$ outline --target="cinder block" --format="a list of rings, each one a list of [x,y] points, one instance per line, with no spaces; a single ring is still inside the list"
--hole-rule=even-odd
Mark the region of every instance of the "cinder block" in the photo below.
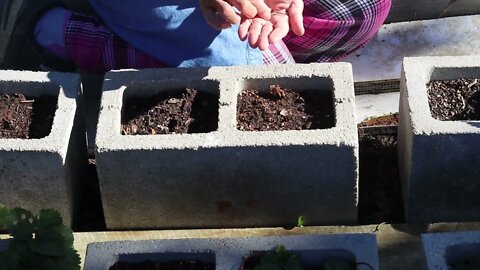
[[[344,63],[330,64],[284,65],[265,67],[217,67],[205,69],[166,69],[112,72],[106,75],[96,138],[96,159],[106,223],[109,229],[141,228],[204,227],[243,227],[295,225],[298,217],[303,214],[309,224],[354,224],[357,218],[358,145],[351,66]],[[208,133],[157,135],[120,135],[122,102],[128,96],[146,96],[173,89],[184,89],[188,87],[219,95],[218,130]],[[279,84],[284,87],[300,91],[311,90],[332,91],[336,126],[327,129],[254,132],[239,131],[236,126],[237,95],[246,88],[267,89],[272,84]]]
[[[480,252],[480,231],[473,231],[469,232],[459,232],[441,233],[423,234],[421,237],[427,264],[427,270],[446,270],[451,269],[448,265],[463,263],[467,260],[478,259]]]
[[[58,210],[64,219],[65,224],[71,224],[74,204],[74,189],[82,172],[81,164],[86,165],[86,159],[85,132],[83,126],[83,121],[77,112],[76,98],[80,88],[80,77],[75,74],[50,72],[0,71],[0,93],[13,93],[18,92],[30,96],[51,95],[58,96],[57,106],[50,134],[44,138],[36,139],[0,139],[0,202],[9,207],[21,207],[36,213],[42,209],[52,208]]]
[[[480,78],[480,56],[463,56],[461,57],[431,57],[405,58],[403,65],[400,97],[398,143],[400,174],[402,182],[407,222],[471,221],[480,219],[480,195],[480,149],[480,121],[442,121],[434,119],[431,115],[428,102],[426,84],[433,80],[445,80],[463,78]]]
[[[215,264],[215,269],[238,269],[244,258],[258,251],[272,251],[279,245],[285,246],[287,250],[301,256],[301,262],[310,265],[317,265],[333,260],[339,260],[358,263],[356,270],[379,270],[376,240],[374,234],[332,234],[328,235],[313,235],[279,236],[240,238],[208,239],[179,239],[135,241],[103,242],[88,244],[84,270],[107,269],[118,261],[127,262],[138,262],[148,259],[162,261],[188,259],[192,259]]]

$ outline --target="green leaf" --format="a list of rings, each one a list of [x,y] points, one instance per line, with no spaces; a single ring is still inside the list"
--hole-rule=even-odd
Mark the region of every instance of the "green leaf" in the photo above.
[[[287,251],[285,247],[286,246],[280,245],[278,245],[275,250],[275,251],[278,255],[279,252],[280,254],[283,253],[287,253]]]
[[[54,210],[41,210],[39,216],[37,223],[37,231],[34,239],[30,243],[30,248],[34,251],[40,254],[50,256],[62,256],[69,248],[73,246],[74,239],[72,230],[64,225],[60,213]]]
[[[63,224],[63,220],[59,212],[55,210],[51,209],[47,209],[49,210],[42,210],[39,212],[37,224],[37,228],[40,230],[46,230],[50,228],[58,226]]]
[[[289,257],[286,263],[286,269],[293,270],[301,270],[303,269],[300,262],[299,257],[294,254],[296,256],[293,256]]]
[[[43,241],[35,239],[31,240],[29,243],[29,248],[34,252],[42,255],[49,256],[60,256],[64,255],[65,251],[66,248],[62,239],[61,238],[59,239],[43,240]]]
[[[77,251],[73,247],[73,243],[74,239],[72,230],[64,225],[61,215],[56,210],[40,210],[38,217],[33,215],[31,212],[21,208],[15,208],[11,210],[5,215],[2,207],[0,207],[0,221],[3,216],[6,216],[6,227],[13,238],[9,241],[8,254],[0,253],[0,270],[80,270],[80,257]],[[12,266],[12,258],[17,258],[16,263],[18,264]]]
[[[34,258],[38,255],[29,249],[28,244],[28,242],[22,241],[13,240],[12,242],[11,240],[9,247],[9,251],[10,251],[18,255],[18,269],[24,270],[27,269],[31,269],[34,264],[32,264]]]
[[[56,258],[55,259],[58,269],[79,270],[80,270],[80,265],[81,261],[80,257],[78,253],[75,249],[71,248],[66,251],[66,252],[64,256]]]
[[[23,269],[47,270],[59,270],[62,268],[58,268],[56,263],[55,262],[52,258],[46,256],[42,256],[37,254],[33,254],[32,256],[28,257],[28,259],[24,260],[23,263]]]
[[[260,260],[260,264],[255,267],[255,270],[302,270],[300,261],[300,257],[296,254],[290,252],[282,245],[278,245],[273,252],[269,252],[263,256]]]
[[[35,218],[30,211],[20,208],[15,208],[10,211],[7,220],[7,228],[11,236],[13,236],[16,240],[23,241],[27,241],[31,239],[34,231],[35,225]]]
[[[64,255],[68,248],[72,245],[73,241],[69,237],[68,232],[68,228],[65,228],[61,225],[41,232],[40,231],[35,235],[35,239],[32,239],[29,243],[29,248],[33,251],[39,254],[49,256],[60,256]]]
[[[3,251],[5,252],[0,252],[0,270],[17,270],[18,268],[18,255],[12,252],[8,251]]]
[[[4,206],[5,205],[0,204],[0,229],[6,229],[6,226],[9,214],[9,209]]]
[[[62,235],[63,238],[65,242],[65,245],[71,247],[69,246],[73,246],[74,242],[74,240],[73,231],[69,228],[64,225],[57,226],[55,230],[59,231]]]
[[[28,242],[24,241],[19,241],[15,239],[10,239],[9,242],[8,250],[17,254],[19,254],[19,256],[21,256],[29,251],[28,244]]]
[[[299,216],[297,222],[297,226],[300,227],[304,227],[305,223],[305,219],[304,216]]]

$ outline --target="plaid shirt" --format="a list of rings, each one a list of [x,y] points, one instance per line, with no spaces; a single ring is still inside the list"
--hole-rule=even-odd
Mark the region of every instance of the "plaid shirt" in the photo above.
[[[290,33],[281,41],[271,45],[267,51],[262,52],[264,64],[272,64],[322,62],[338,61],[364,45],[373,37],[383,23],[387,16],[391,5],[391,0],[304,0],[305,5],[303,14],[304,20],[305,34],[300,36]],[[135,48],[113,33],[97,18],[74,13],[67,24],[65,37],[67,49],[72,60],[77,66],[92,72],[104,72],[115,69],[130,68],[165,67],[167,66]]]
[[[315,62],[326,62],[337,61],[363,46],[374,36],[385,20],[389,12],[391,4],[391,0],[304,0],[304,13],[303,11],[305,32],[304,36],[297,36],[290,32],[283,40],[293,56],[296,62],[304,63]]]

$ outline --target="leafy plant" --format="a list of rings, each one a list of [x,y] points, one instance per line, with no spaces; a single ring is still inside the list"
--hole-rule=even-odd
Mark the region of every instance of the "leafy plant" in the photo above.
[[[13,238],[9,240],[9,244],[8,249],[0,253],[0,270],[80,270],[80,257],[77,251],[73,247],[73,231],[63,224],[63,219],[57,211],[51,209],[45,210],[41,210],[38,215],[34,215],[29,211],[22,208],[17,208],[9,209],[0,204],[0,229],[6,229]]]
[[[303,270],[303,269],[300,263],[300,257],[296,254],[290,252],[286,250],[286,248],[282,245],[278,245],[274,252],[269,252],[263,256],[260,260],[260,265],[255,266],[254,270]]]

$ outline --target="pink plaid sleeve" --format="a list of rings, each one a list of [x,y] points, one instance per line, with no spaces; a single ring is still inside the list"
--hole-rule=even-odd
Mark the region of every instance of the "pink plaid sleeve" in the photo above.
[[[263,62],[265,65],[278,64],[284,64],[295,63],[295,61],[289,50],[283,41],[279,41],[270,45],[267,50],[263,51],[262,52]]]
[[[305,33],[303,36],[297,36],[291,32],[283,40],[293,56],[296,62],[304,63],[315,62],[326,62],[337,61],[341,59],[364,45],[374,36],[385,20],[389,12],[391,4],[391,0],[304,0],[305,7],[303,13],[304,17]]]

